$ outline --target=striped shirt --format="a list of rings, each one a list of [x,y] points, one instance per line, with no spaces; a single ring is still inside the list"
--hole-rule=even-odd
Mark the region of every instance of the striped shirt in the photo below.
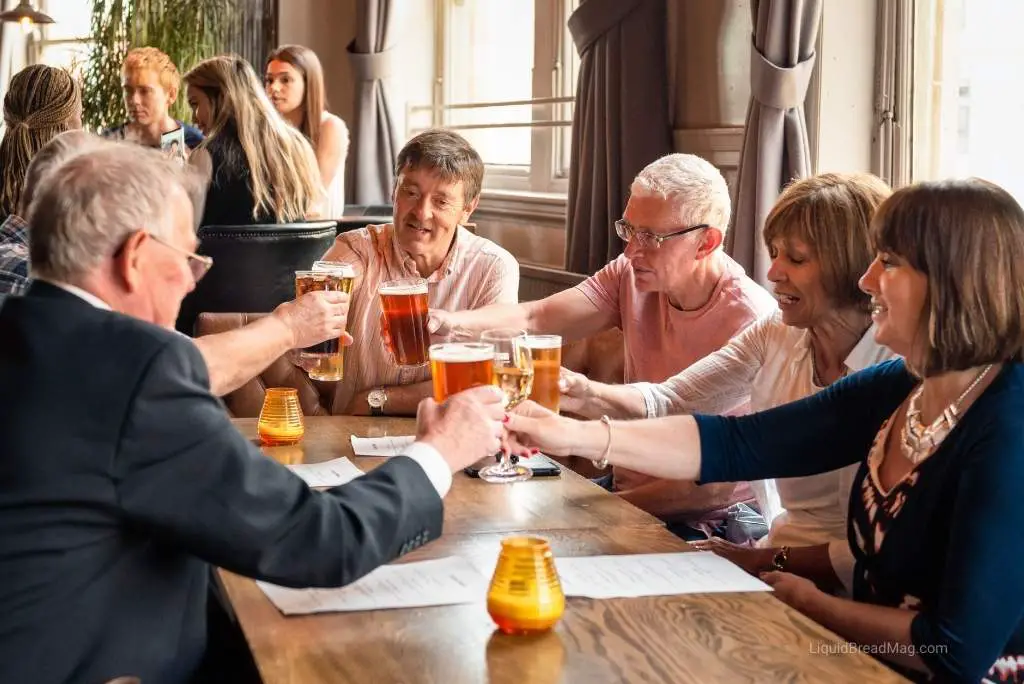
[[[381,283],[392,279],[419,277],[414,261],[400,246],[394,236],[394,224],[370,226],[341,234],[322,259],[353,264],[358,274],[351,296],[347,329],[355,341],[345,352],[344,380],[338,382],[331,413],[345,413],[354,395],[372,388],[414,384],[431,379],[429,367],[407,369],[398,367],[382,340],[380,325],[381,309],[378,289]],[[448,254],[437,270],[427,278],[429,308],[451,311],[473,309],[496,303],[514,303],[518,302],[519,268],[514,256],[500,246],[459,226]]]

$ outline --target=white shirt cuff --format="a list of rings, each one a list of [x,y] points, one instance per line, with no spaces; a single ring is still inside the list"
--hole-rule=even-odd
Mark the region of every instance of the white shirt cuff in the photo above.
[[[649,419],[659,417],[665,414],[659,413],[658,403],[653,390],[654,386],[652,383],[643,382],[640,382],[629,385],[634,389],[638,390],[642,395],[645,407],[646,415],[645,417]]]
[[[852,596],[853,580],[855,561],[847,540],[836,540],[828,543],[828,553],[833,570],[842,583],[846,592],[846,596]]]
[[[437,450],[431,445],[424,442],[415,442],[404,450],[403,455],[413,460],[421,467],[441,498],[445,497],[452,484],[452,474],[448,464]]]

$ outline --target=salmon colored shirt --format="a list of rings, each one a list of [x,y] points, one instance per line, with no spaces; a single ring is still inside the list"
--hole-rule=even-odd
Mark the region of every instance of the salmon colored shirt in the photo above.
[[[625,383],[642,382],[660,383],[725,345],[729,340],[756,320],[775,311],[777,307],[774,297],[746,275],[742,267],[722,252],[719,257],[726,260],[726,268],[707,303],[698,310],[683,311],[671,305],[665,292],[638,292],[631,263],[625,255],[616,258],[593,276],[576,287],[599,309],[614,313],[614,324],[623,330],[625,350]],[[653,477],[622,468],[613,468],[615,490],[624,491],[655,480]],[[752,498],[748,487],[737,487],[736,501]],[[717,517],[717,512],[711,512],[711,517]]]
[[[380,327],[381,309],[378,288],[382,282],[398,278],[419,277],[415,264],[394,237],[394,224],[370,226],[341,234],[322,259],[347,263],[356,266],[357,274],[351,297],[347,328],[355,342],[345,350],[344,379],[338,382],[331,413],[344,413],[355,395],[374,387],[415,384],[430,379],[429,366],[411,369],[398,367],[383,342]],[[496,303],[514,303],[518,301],[519,269],[517,261],[507,250],[459,226],[448,254],[437,270],[427,278],[429,308],[453,311],[479,308]]]

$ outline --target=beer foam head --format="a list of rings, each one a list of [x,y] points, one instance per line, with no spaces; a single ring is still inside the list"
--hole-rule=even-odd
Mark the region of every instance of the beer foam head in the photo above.
[[[436,361],[442,361],[446,363],[465,363],[485,361],[495,358],[493,345],[485,344],[461,343],[444,343],[431,346],[429,353],[430,359]]]
[[[382,284],[378,292],[382,295],[406,295],[427,294],[427,281],[424,279],[417,282],[412,280],[400,281],[392,281]]]
[[[348,263],[325,261],[315,261],[312,266],[312,271],[320,273],[327,273],[345,278],[356,278],[356,271],[354,266]]]
[[[525,339],[525,346],[530,349],[559,349],[562,345],[562,340],[561,336],[555,335],[528,335]]]

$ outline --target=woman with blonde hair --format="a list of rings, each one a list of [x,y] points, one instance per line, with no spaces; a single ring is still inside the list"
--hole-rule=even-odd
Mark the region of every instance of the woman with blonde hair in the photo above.
[[[344,214],[344,171],[349,145],[349,133],[344,120],[327,111],[323,73],[319,59],[313,51],[301,45],[286,45],[274,50],[269,56],[265,65],[264,84],[267,94],[277,111],[309,140],[316,154],[323,183],[326,189],[326,207],[323,215],[329,218],[338,218]]]
[[[316,211],[323,193],[315,155],[311,146],[300,132],[283,120],[273,108],[251,66],[243,58],[233,55],[210,58],[199,63],[185,75],[188,99],[195,121],[206,137],[189,160],[209,174],[210,182],[201,225],[238,225],[300,221]]]

